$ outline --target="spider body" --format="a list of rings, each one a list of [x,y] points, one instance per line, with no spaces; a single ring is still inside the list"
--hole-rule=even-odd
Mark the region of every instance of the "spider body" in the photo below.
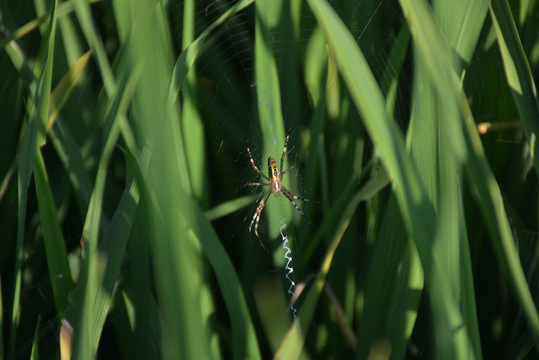
[[[281,196],[281,184],[282,176],[279,171],[277,164],[273,157],[269,157],[268,160],[268,174],[270,183],[269,184],[270,189],[276,198],[277,197]]]
[[[268,176],[262,173],[259,168],[255,164],[249,148],[249,139],[247,139],[247,149],[251,164],[255,171],[270,183],[249,183],[246,185],[255,186],[268,186],[269,189],[260,202],[249,226],[249,232],[251,232],[254,223],[254,231],[262,246],[264,247],[258,233],[258,226],[261,214],[270,195],[272,194],[276,197],[283,195],[289,200],[299,213],[303,216],[312,224],[310,220],[293,200],[311,201],[310,200],[293,195],[282,183],[282,176],[295,167],[293,165],[283,171],[283,166],[284,158],[287,152],[287,147],[290,134],[287,134],[283,151],[281,158],[280,166],[279,168],[274,158],[270,156],[268,159]]]

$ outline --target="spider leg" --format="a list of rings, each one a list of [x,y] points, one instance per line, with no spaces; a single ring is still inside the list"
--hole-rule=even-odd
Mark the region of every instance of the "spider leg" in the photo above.
[[[251,164],[252,164],[252,166],[255,170],[260,175],[267,180],[270,181],[270,180],[267,176],[263,174],[255,164],[251,153],[249,147],[249,138],[247,138],[247,149]]]
[[[245,186],[268,186],[271,184],[265,183],[249,183],[245,184]]]
[[[292,204],[301,215],[314,227],[315,227],[314,223],[309,219],[301,209],[295,202],[294,199],[305,201],[310,201],[310,200],[293,195],[290,191],[283,186],[281,186],[281,191],[285,196]]]
[[[281,178],[282,176],[283,175],[294,168],[295,166],[295,164],[291,166],[285,170],[285,171],[281,173]]]
[[[249,229],[250,233],[254,222],[254,225],[255,223],[254,230],[255,234],[259,240],[260,244],[265,248],[260,237],[258,233],[258,227],[261,214],[264,208],[266,202],[271,193],[271,189],[270,189],[259,203],[259,204],[250,224]]]
[[[287,152],[288,140],[289,142],[290,129],[289,131],[286,138],[285,142],[281,159],[280,167],[280,171],[282,175],[283,174],[282,169],[283,171],[283,164],[285,156]],[[287,168],[287,170],[285,172],[289,170]]]
[[[309,202],[318,202],[320,201],[314,200],[310,200],[306,198],[300,197],[293,194],[287,189],[283,186],[281,184],[281,190],[283,193],[284,194],[289,196],[293,198],[294,199]]]

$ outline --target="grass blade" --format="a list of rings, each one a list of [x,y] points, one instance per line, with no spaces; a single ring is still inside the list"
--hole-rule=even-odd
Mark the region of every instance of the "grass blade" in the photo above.
[[[190,69],[193,68],[193,65],[197,58],[203,50],[203,45],[212,31],[220,25],[224,23],[227,19],[254,2],[254,0],[241,0],[231,7],[213,23],[204,30],[199,37],[183,50],[177,59],[173,71],[172,80],[170,84],[169,93],[169,101],[175,101],[185,80]]]
[[[113,264],[106,264],[107,260],[97,252],[102,206],[108,164],[120,133],[120,118],[124,116],[131,99],[139,75],[136,70],[131,73],[124,71],[120,76],[120,82],[117,95],[112,101],[106,115],[107,120],[105,131],[106,136],[105,145],[102,151],[93,192],[90,201],[83,232],[83,239],[85,243],[85,254],[77,291],[77,304],[74,323],[74,336],[73,353],[81,357],[94,357],[99,339],[97,336],[100,332],[100,326],[95,327],[95,324],[102,324],[104,308],[97,312],[91,311],[106,272],[104,267],[109,266],[113,268],[120,259],[116,258],[112,260]]]
[[[495,26],[498,43],[502,57],[507,81],[512,91],[513,98],[517,107],[526,137],[532,149],[531,154],[533,161],[536,174],[539,174],[539,160],[536,156],[537,144],[536,138],[539,131],[539,107],[537,101],[537,93],[534,79],[531,72],[529,63],[527,59],[507,0],[494,0],[491,5],[491,17]]]
[[[98,34],[93,21],[90,7],[90,3],[84,0],[74,0],[73,3],[78,20],[80,25],[89,45],[96,57],[107,95],[111,96],[115,93],[116,87],[112,70],[108,60],[104,45],[99,35]]]
[[[15,353],[16,333],[16,328],[19,321],[20,311],[19,305],[21,284],[21,276],[22,248],[24,236],[28,191],[35,155],[39,144],[45,136],[45,126],[47,118],[50,93],[54,50],[55,18],[56,1],[52,0],[48,33],[42,45],[43,60],[42,61],[42,68],[35,94],[33,96],[33,105],[22,142],[19,156],[18,197],[19,206],[18,210],[17,231],[17,240],[15,260],[15,283],[14,296],[11,320],[9,351],[9,358],[13,358]]]
[[[47,133],[54,123],[59,112],[76,85],[89,60],[92,51],[88,51],[77,60],[55,88],[51,94],[51,101],[47,126]]]
[[[138,190],[135,184],[131,181],[125,190],[121,200],[99,247],[99,251],[107,255],[108,260],[102,283],[95,296],[92,312],[92,318],[93,324],[91,328],[93,332],[92,336],[93,342],[92,346],[95,353],[98,347],[106,317],[109,310],[111,308],[115,285],[119,275],[125,248],[132,224],[139,198]]]
[[[281,0],[268,2],[255,2],[255,66],[258,115],[264,148],[261,160],[255,159],[255,164],[265,173],[265,160],[272,156],[278,161],[284,147],[285,135],[285,127],[283,118],[279,77],[276,60],[274,54],[271,35],[272,29],[276,27],[280,19],[280,11],[286,2]],[[291,212],[289,207],[275,201],[268,201],[264,209],[268,215],[269,240],[278,237],[281,219],[291,219]],[[286,156],[282,169],[288,168],[288,160]],[[283,178],[284,185],[288,188],[287,177]]]
[[[207,176],[207,172],[204,161],[206,157],[205,152],[205,141],[202,120],[198,108],[196,71],[194,66],[192,66],[182,88],[182,122],[182,131],[186,155],[187,169],[189,172],[191,190],[193,194],[205,208],[208,201]],[[194,42],[195,25],[194,23],[195,15],[195,0],[188,0],[184,3],[183,44],[183,50]]]
[[[166,46],[169,36],[163,24],[164,16],[159,5],[151,1],[142,1],[131,4],[133,40],[128,45],[132,56],[138,60],[143,67],[139,83],[135,92],[134,101],[133,119],[151,154],[148,168],[140,167],[144,177],[142,192],[147,199],[152,250],[155,262],[155,281],[161,285],[157,290],[161,310],[163,315],[161,344],[163,358],[210,358],[209,334],[205,331],[200,308],[197,301],[200,288],[204,280],[200,275],[201,258],[197,242],[189,231],[188,224],[198,224],[200,219],[194,215],[186,189],[177,185],[184,183],[185,174],[178,166],[178,159],[186,159],[178,138],[180,121],[178,109],[168,99],[168,91],[171,79],[170,49]],[[156,126],[156,118],[160,125]]]
[[[38,317],[38,322],[37,322],[34,334],[33,342],[32,346],[32,350],[30,358],[32,360],[38,360],[39,358],[39,335],[40,319],[40,317]]]
[[[520,262],[498,184],[497,184],[487,161],[466,99],[460,89],[459,82],[450,61],[450,51],[433,18],[427,4],[423,1],[412,1],[402,0],[401,4],[406,15],[419,50],[426,62],[426,66],[430,74],[439,96],[446,102],[453,97],[458,96],[459,107],[462,117],[458,115],[456,109],[445,106],[445,118],[454,120],[441,122],[446,134],[451,134],[450,139],[453,152],[459,161],[463,163],[474,187],[477,191],[481,210],[488,226],[492,241],[502,268],[512,285],[527,317],[535,342],[539,345],[539,317],[529,290]],[[464,119],[464,121],[454,121],[458,118]],[[436,48],[431,48],[434,43]]]
[[[43,159],[40,151],[37,151],[34,167],[35,183],[39,209],[41,226],[42,227],[50,279],[54,296],[56,310],[58,315],[63,319],[68,303],[68,297],[73,288],[72,278],[67,256],[67,251],[65,246],[65,242],[59,222]]]
[[[415,242],[425,274],[425,278],[433,306],[440,306],[435,312],[436,327],[448,334],[462,322],[460,311],[452,296],[448,281],[444,275],[436,258],[432,257],[432,246],[431,242],[435,235],[434,225],[436,220],[433,204],[429,202],[427,194],[420,181],[416,170],[406,153],[402,136],[388,117],[385,108],[385,102],[371,72],[354,40],[327,3],[317,0],[310,0],[309,4],[325,33],[329,43],[333,49],[341,73],[372,140],[377,148],[384,164],[393,180],[395,191],[405,224],[410,238]],[[465,336],[456,336],[447,343],[447,349],[458,349],[458,354],[470,354]],[[414,34],[415,24],[409,26]],[[459,112],[456,107],[451,113]],[[451,358],[451,352],[444,355]],[[448,103],[448,110],[452,108]]]
[[[386,186],[389,180],[386,173],[382,173],[359,190],[354,194],[341,214],[336,231],[332,236],[332,240],[325,255],[319,273],[314,282],[302,305],[297,317],[300,325],[299,330],[294,322],[283,339],[275,356],[276,359],[295,359],[299,357],[303,348],[305,339],[302,335],[307,333],[313,317],[318,299],[323,290],[327,275],[332,265],[333,258],[336,250],[360,202],[367,200],[374,196],[378,191]]]

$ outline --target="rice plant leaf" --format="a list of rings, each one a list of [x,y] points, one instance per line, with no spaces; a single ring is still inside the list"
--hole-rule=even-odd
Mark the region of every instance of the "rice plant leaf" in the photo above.
[[[282,113],[281,90],[277,68],[277,64],[274,54],[271,30],[276,27],[280,20],[281,10],[287,1],[278,0],[266,2],[255,2],[255,68],[258,115],[264,148],[263,154],[260,160],[255,159],[255,164],[265,173],[267,159],[271,156],[280,164],[279,159],[284,148],[285,136],[285,127]],[[282,219],[291,219],[290,206],[283,206],[279,201],[267,201],[264,211],[268,214],[269,239],[278,237]],[[285,155],[283,169],[288,168],[288,159]],[[286,187],[289,188],[288,177],[283,177],[283,181]]]
[[[392,353],[398,358],[400,353],[404,359],[409,342],[416,324],[420,303],[424,288],[424,275],[420,260],[417,251],[408,240],[408,245],[404,254],[401,268],[399,271],[385,318],[385,331],[392,343]],[[395,318],[395,322],[391,321]]]
[[[149,226],[148,221],[149,217],[146,212],[147,207],[144,203],[139,203],[130,234],[127,250],[127,256],[133,268],[138,270],[133,272],[131,281],[127,290],[127,295],[135,310],[134,329],[133,327],[134,351],[142,358],[161,358],[160,353],[160,343],[161,333],[160,324],[163,322],[162,317],[162,313],[152,290],[154,285],[154,281],[151,275],[151,264],[152,260],[150,243],[147,235]]]
[[[204,128],[198,105],[196,69],[192,63],[186,79],[183,84],[182,101],[182,112],[181,116],[184,120],[182,123],[182,132],[190,182],[190,187],[195,198],[206,208],[208,200],[208,192],[207,171],[204,159],[206,158]],[[184,2],[184,17],[182,47],[184,48],[190,45],[194,41],[195,26],[194,22],[195,16],[195,0],[188,0]]]
[[[60,121],[56,121],[49,134],[53,145],[63,165],[67,172],[73,186],[76,195],[79,199],[79,208],[84,216],[90,202],[92,188],[92,184],[88,173],[85,168],[83,156],[80,148],[77,144],[68,126],[67,126]],[[104,215],[101,221],[106,221]],[[108,221],[103,224],[106,226]]]
[[[55,305],[57,314],[62,318],[65,316],[65,311],[68,304],[68,297],[73,288],[73,284],[67,256],[67,252],[64,239],[60,225],[44,162],[40,151],[38,150],[35,157],[34,172],[35,184],[39,210],[41,226],[43,233],[47,262],[54,298]]]
[[[92,14],[90,8],[90,3],[84,0],[75,0],[70,3],[72,3],[81,28],[91,49],[92,49],[97,61],[98,66],[102,77],[105,90],[109,97],[113,97],[115,93],[116,87],[115,81],[111,67],[107,57],[105,47],[97,31],[92,18]]]
[[[172,80],[170,84],[169,95],[169,101],[175,101],[189,71],[192,67],[195,61],[202,51],[204,42],[206,41],[209,35],[215,28],[224,23],[227,19],[240,11],[255,1],[253,0],[241,0],[232,6],[215,21],[202,32],[200,36],[181,52],[180,56],[177,59],[173,71]]]
[[[212,227],[205,219],[203,214],[198,207],[193,204],[193,208],[196,217],[199,221],[197,226],[192,226],[190,229],[201,243],[204,248],[204,252],[217,278],[228,312],[231,322],[233,353],[233,358],[242,358],[257,359],[261,358],[257,339],[254,326],[251,319],[243,293],[241,284],[235,272],[233,264]]]
[[[232,350],[234,358],[243,358],[256,359],[260,358],[257,340],[244,296],[241,290],[241,286],[231,262],[214,231],[197,204],[185,196],[182,201],[171,201],[174,206],[181,205],[181,211],[176,215],[171,214],[174,222],[181,221],[180,227],[186,231],[189,237],[194,237],[194,241],[201,244],[213,270],[217,278],[229,315],[231,322]],[[140,158],[138,158],[138,169],[142,170],[137,175],[148,199],[153,205],[148,207],[148,211],[152,211],[162,216],[162,206],[157,206],[156,193],[150,188],[151,180],[147,173],[148,165]],[[183,253],[182,261],[186,264],[186,257]],[[143,303],[147,299],[138,299],[138,303]],[[190,265],[190,272],[193,273],[193,265]],[[137,258],[143,255],[138,253]],[[155,211],[150,209],[160,209]]]
[[[325,280],[331,267],[335,252],[340,242],[350,223],[352,217],[356,212],[359,203],[370,198],[386,185],[389,180],[387,173],[383,172],[379,177],[369,182],[355,193],[342,212],[327,251],[319,272],[298,313],[297,319],[299,324],[293,323],[288,331],[275,355],[275,359],[298,359],[302,351],[305,339],[304,334],[308,332],[316,308],[316,304],[321,293],[324,287]]]
[[[502,269],[512,286],[526,316],[535,344],[539,347],[539,316],[528,286],[515,244],[511,227],[505,209],[500,189],[490,168],[483,150],[475,124],[471,121],[465,121],[465,130],[463,134],[467,146],[470,150],[468,159],[464,164],[468,175],[478,195],[480,207],[491,235],[492,242]],[[466,119],[473,119],[470,111]]]
[[[485,23],[485,19],[487,15],[490,2],[489,0],[479,0],[471,2],[461,1],[459,7],[463,9],[462,18],[456,18],[462,21],[453,24],[456,35],[454,43],[451,43],[454,48],[463,60],[468,63],[470,62],[477,45],[478,40]],[[457,6],[452,6],[449,11],[457,9]]]
[[[454,155],[449,139],[460,135],[446,132],[444,124],[453,120],[437,109],[443,109],[444,97],[434,96],[435,102],[430,102],[434,107],[428,118],[419,119],[419,123],[436,120],[437,126],[436,147],[428,149],[419,149],[416,153],[425,151],[435,155],[435,161],[437,165],[437,182],[427,185],[434,189],[437,206],[439,210],[439,221],[437,227],[437,243],[434,250],[449,277],[453,293],[462,305],[463,319],[476,357],[481,359],[482,353],[477,316],[475,309],[475,297],[473,285],[473,275],[471,271],[471,260],[469,256],[469,245],[465,231],[466,227],[462,205],[462,192],[460,188],[460,181],[456,181],[455,174],[460,174],[460,165]],[[448,3],[443,1],[435,1],[433,6],[442,31],[449,43],[465,62],[469,63],[476,48],[477,42],[487,14],[489,2],[485,0],[472,2],[460,1],[452,6]],[[416,87],[418,98],[421,99],[421,95],[429,91],[436,93],[426,66],[422,66],[422,58],[418,55],[416,64],[417,72],[421,74],[422,80],[418,77],[414,84],[428,84],[428,89],[419,90],[419,86]],[[428,106],[429,102],[416,101],[417,107]],[[414,149],[417,142],[426,138],[414,137]],[[467,66],[457,61],[457,66]]]
[[[155,281],[159,283],[158,292],[161,311],[163,315],[161,343],[162,356],[166,358],[210,358],[209,333],[203,321],[198,300],[201,295],[199,289],[206,286],[206,280],[203,275],[203,256],[212,253],[204,251],[199,242],[207,237],[196,237],[190,228],[201,229],[208,226],[202,211],[196,211],[196,206],[183,187],[178,185],[183,181],[185,167],[178,168],[178,158],[185,158],[185,151],[178,141],[180,118],[177,106],[171,103],[168,92],[172,78],[169,68],[170,49],[165,45],[168,41],[166,28],[162,26],[165,15],[157,3],[149,1],[131,3],[133,40],[130,45],[132,53],[143,65],[139,86],[135,92],[133,118],[139,132],[139,137],[146,141],[151,154],[148,167],[141,164],[141,191],[145,196],[149,218],[152,250],[155,263]],[[240,332],[239,348],[244,350],[251,342],[245,343],[245,332]],[[237,294],[239,289],[227,278],[230,291]],[[166,106],[155,106],[162,103]],[[148,49],[155,50],[149,53]]]
[[[309,4],[326,35],[329,45],[333,48],[341,74],[360,113],[364,124],[385,166],[393,180],[394,188],[409,237],[415,242],[424,271],[428,290],[431,297],[431,304],[440,306],[435,313],[437,327],[449,333],[463,322],[457,303],[452,296],[448,280],[441,268],[437,258],[432,256],[432,246],[431,242],[435,235],[436,213],[419,179],[417,171],[406,153],[402,137],[395,125],[389,118],[385,109],[385,102],[370,70],[354,39],[326,2],[319,0],[309,0]],[[465,331],[450,340],[455,351],[463,356],[470,353]],[[446,110],[451,114],[458,114],[458,108],[452,108],[451,96]],[[448,57],[439,66],[448,65],[448,69],[454,69]],[[418,28],[413,22],[410,26],[413,35]],[[450,358],[451,354],[447,352],[446,357]],[[453,95],[454,103],[457,95]]]
[[[30,354],[30,359],[33,360],[38,360],[39,358],[39,333],[40,321],[41,317],[39,316],[38,315],[38,320],[36,326],[33,339],[31,355]]]
[[[430,74],[423,59],[416,48],[414,79],[413,100],[413,109],[407,138],[413,158],[418,168],[422,169],[420,174],[430,200],[437,209],[439,219],[437,223],[436,236],[433,240],[433,255],[437,257],[440,265],[449,282],[450,289],[457,303],[461,302],[461,282],[464,276],[471,276],[473,274],[461,272],[462,262],[470,259],[461,257],[462,247],[468,247],[468,243],[463,241],[459,230],[461,226],[460,221],[458,202],[460,194],[458,186],[459,167],[452,149],[449,138],[459,136],[449,131],[456,128],[446,129],[445,123],[453,121],[450,113],[444,111],[446,99],[438,95],[435,86],[430,78]],[[465,7],[447,7],[446,3],[434,2],[434,10],[442,20],[440,26],[445,36],[455,42],[463,20]],[[449,337],[443,329],[435,332],[438,354],[446,354],[445,344],[452,348],[451,342],[447,341]],[[460,327],[469,333],[477,328],[477,316],[472,313],[465,319],[475,323],[466,323],[467,327]],[[470,337],[477,341],[472,343],[476,358],[481,356],[481,344],[476,340],[480,338],[478,333]],[[457,336],[458,331],[454,331],[452,336]]]
[[[460,253],[462,267],[461,271],[462,277],[461,283],[462,289],[462,310],[463,318],[468,329],[469,329],[470,339],[479,359],[482,353],[478,320],[474,280],[470,250],[465,219],[464,205],[463,204],[462,197],[459,197],[459,214],[461,218],[460,221],[461,226],[459,228],[461,232],[460,238],[462,239],[461,254]]]
[[[131,180],[128,184],[108,228],[104,235],[103,239],[99,245],[99,252],[107,255],[108,259],[106,268],[101,285],[96,293],[92,311],[93,317],[92,319],[93,323],[92,327],[93,351],[96,353],[108,310],[111,308],[114,289],[124,257],[125,246],[132,227],[134,215],[138,205],[139,195],[136,184]]]
[[[328,202],[329,195],[328,182],[328,165],[324,147],[324,135],[325,101],[325,88],[320,91],[321,96],[316,99],[317,103],[311,121],[310,126],[308,156],[305,163],[303,189],[307,197],[321,201]],[[308,235],[308,227],[312,227],[308,222],[304,222],[303,227],[300,231],[299,234],[304,236],[298,238],[298,243],[308,243],[311,250],[315,245],[310,242],[314,239]],[[307,202],[303,208],[306,215],[310,218],[312,218],[309,210],[315,209],[317,205]],[[321,178],[321,188],[317,193],[316,187],[319,182],[319,178]],[[363,146],[358,140],[358,147]],[[316,231],[316,237],[320,231]],[[310,238],[307,242],[304,239]],[[320,235],[319,239],[323,238]]]
[[[365,291],[365,302],[358,332],[358,342],[357,349],[358,357],[367,357],[370,349],[375,341],[381,338],[386,339],[391,343],[391,354],[397,358],[404,357],[409,338],[414,327],[420,300],[422,294],[424,277],[418,257],[412,242],[408,241],[403,223],[398,211],[398,205],[393,194],[386,205],[379,227],[378,236],[370,260]]]
[[[90,201],[83,232],[84,247],[85,255],[77,289],[76,306],[74,325],[74,332],[73,353],[81,357],[93,357],[97,349],[98,338],[95,337],[101,332],[99,328],[94,328],[95,323],[100,323],[98,319],[103,316],[103,311],[93,312],[93,306],[94,302],[105,275],[109,260],[97,252],[97,247],[105,183],[108,164],[120,133],[119,118],[124,116],[138,80],[139,71],[128,72],[128,67],[124,67],[120,77],[117,95],[113,98],[107,111],[105,133],[107,135],[101,155],[93,192]],[[115,258],[110,268],[114,268],[120,259]]]
[[[502,268],[514,289],[528,320],[535,342],[539,345],[539,317],[529,290],[515,246],[511,229],[505,210],[499,187],[488,164],[474,123],[472,114],[464,94],[461,90],[458,78],[451,63],[451,52],[435,21],[428,5],[424,0],[401,0],[401,5],[412,30],[412,34],[436,88],[439,97],[447,101],[458,95],[458,108],[461,113],[462,117],[450,106],[444,106],[445,117],[453,120],[442,122],[444,132],[448,134],[452,149],[458,160],[462,162],[472,183],[478,194],[480,207],[491,235],[494,247]],[[462,356],[469,356],[463,352]]]
[[[47,133],[54,123],[59,112],[76,85],[90,58],[92,52],[90,49],[76,61],[70,69],[64,76],[52,92],[51,95],[51,102],[49,112],[49,117],[47,125]]]
[[[36,18],[21,26],[14,31],[10,33],[4,38],[0,39],[0,49],[2,49],[9,43],[14,40],[20,39],[27,35],[34,30],[38,29],[41,24],[50,19],[50,12],[42,15]],[[58,6],[55,12],[55,16],[57,19],[73,11],[73,6],[72,2],[64,2]],[[89,3],[96,3],[102,0],[89,0]]]
[[[456,204],[458,200],[457,185],[458,167],[453,153],[447,139],[451,134],[444,132],[442,122],[450,120],[442,110],[443,106],[439,103],[445,100],[437,96],[436,89],[430,79],[430,75],[421,56],[417,56],[415,61],[413,97],[413,109],[407,138],[412,157],[417,165],[421,169],[420,176],[430,199],[439,214],[436,226],[436,235],[433,239],[433,255],[437,258],[441,268],[446,276],[453,297],[459,302],[461,273],[460,272],[460,241],[458,208]],[[441,326],[436,329],[434,335],[437,343],[436,352],[441,356],[453,350],[452,339],[458,332],[448,335],[445,327]],[[435,312],[444,307],[442,298],[441,302],[433,307]]]
[[[498,43],[504,65],[506,78],[511,90],[526,136],[531,148],[531,154],[533,161],[536,174],[539,174],[539,160],[536,155],[537,145],[536,137],[539,131],[539,108],[537,100],[537,92],[535,83],[528,60],[525,53],[507,0],[494,0],[491,4],[490,13],[496,31]]]
[[[249,195],[232,200],[221,204],[205,212],[205,215],[208,221],[212,221],[233,213],[253,203],[256,199],[256,195]]]
[[[423,197],[422,190],[410,160],[405,154],[403,139],[393,123],[389,121],[385,108],[385,102],[373,76],[353,39],[340,20],[326,2],[317,0],[310,0],[309,4],[325,33],[329,44],[333,47],[340,71],[360,112],[363,116],[363,120],[370,135],[375,144],[380,147],[380,153],[390,177],[397,182],[397,186],[404,196],[419,200]],[[409,204],[415,203],[417,201],[410,201]]]
[[[436,0],[431,2],[433,10],[436,15],[436,20],[447,41],[454,49],[461,59],[469,63],[474,52],[478,40],[481,33],[488,10],[489,0],[482,0],[470,2],[466,0],[457,0],[450,2]]]
[[[9,356],[13,357],[15,350],[15,342],[16,328],[19,320],[20,312],[19,303],[20,299],[21,277],[22,249],[25,225],[28,189],[36,152],[39,144],[45,136],[45,125],[48,113],[53,63],[54,45],[54,39],[56,24],[54,15],[56,8],[56,0],[52,0],[48,32],[42,43],[43,57],[40,77],[33,98],[33,106],[28,120],[19,155],[18,198],[17,238],[14,273],[15,273],[14,290],[9,349]]]
[[[405,59],[410,41],[410,31],[407,25],[403,24],[392,47],[389,59],[389,63],[384,72],[380,81],[382,91],[386,96],[388,98],[393,100],[388,103],[388,109],[393,109],[395,101],[398,78]]]
[[[463,248],[470,245],[461,238],[460,228],[465,225],[459,223],[461,219],[459,201],[461,194],[458,181],[455,175],[459,170],[458,163],[452,150],[448,135],[442,130],[442,126],[438,125],[438,134],[437,141],[438,151],[433,152],[437,155],[437,168],[439,176],[437,180],[438,186],[436,190],[438,217],[438,221],[433,249],[434,254],[439,260],[440,265],[448,279],[451,292],[459,304],[465,301],[461,298],[462,290],[462,282],[465,276],[472,276],[470,281],[474,281],[471,273],[462,271],[464,261],[469,261],[469,258],[462,258]],[[463,353],[473,351],[473,354],[465,354],[468,356],[481,359],[481,343],[471,343],[471,339],[478,340],[478,334],[470,335],[471,329],[477,329],[477,315],[469,315],[468,321],[474,319],[475,324],[466,323],[462,328],[454,331],[453,336],[458,337],[460,332],[466,339],[471,347],[461,349]],[[443,331],[436,335],[437,343],[443,343],[445,335]],[[435,117],[436,122],[451,121],[442,114]],[[447,352],[442,345],[437,348],[437,352]],[[436,101],[443,101],[441,98]],[[462,329],[466,329],[464,334]]]

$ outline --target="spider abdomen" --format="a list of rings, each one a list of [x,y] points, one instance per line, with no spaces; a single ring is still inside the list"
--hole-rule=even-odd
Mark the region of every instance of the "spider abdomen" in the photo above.
[[[278,166],[274,158],[270,156],[268,159],[268,174],[271,180],[272,179],[279,179],[280,177]]]
[[[273,157],[269,157],[268,160],[268,174],[270,182],[270,189],[272,193],[273,193],[275,197],[279,197],[281,194],[281,176],[276,162]]]

